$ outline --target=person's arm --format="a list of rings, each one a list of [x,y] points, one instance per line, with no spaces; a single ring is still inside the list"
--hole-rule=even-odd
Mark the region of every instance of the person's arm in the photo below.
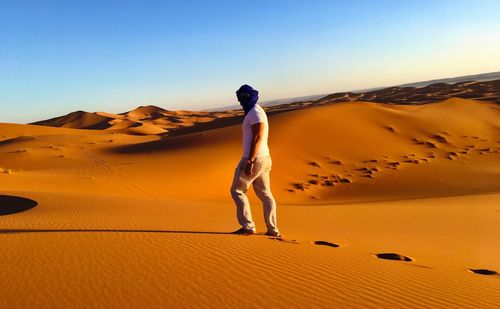
[[[262,122],[258,122],[260,123],[256,123],[251,126],[252,130],[252,136],[249,154],[248,160],[245,169],[246,176],[251,174],[253,165],[253,161],[255,160],[256,154],[261,144],[264,131],[264,123]]]

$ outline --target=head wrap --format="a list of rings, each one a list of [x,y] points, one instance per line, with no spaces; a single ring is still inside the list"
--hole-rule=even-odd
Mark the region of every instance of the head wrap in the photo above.
[[[236,93],[238,100],[243,108],[245,113],[245,115],[254,107],[258,100],[258,91],[254,89],[250,86],[246,84],[240,87],[236,92]]]

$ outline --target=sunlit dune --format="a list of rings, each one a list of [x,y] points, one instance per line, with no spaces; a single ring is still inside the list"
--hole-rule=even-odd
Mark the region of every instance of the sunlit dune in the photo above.
[[[0,124],[0,201],[7,211],[0,211],[3,269],[1,307],[32,307],[52,305],[62,307],[176,307],[188,304],[198,307],[492,307],[500,304],[500,231],[500,110],[498,102],[450,97],[427,104],[374,103],[364,99],[380,97],[380,91],[351,102],[332,102],[336,97],[267,108],[270,126],[269,144],[273,161],[272,186],[278,205],[278,222],[284,238],[228,235],[238,227],[229,188],[241,152],[240,111],[217,112],[169,111],[151,105],[120,114],[78,112],[30,125]],[[258,231],[265,231],[261,207],[252,192],[250,196]],[[437,97],[446,84],[419,90],[422,95]],[[401,90],[386,88],[384,96]],[[467,83],[457,89],[476,85]]]
[[[114,114],[103,112],[92,112],[78,111],[66,115],[32,123],[32,124],[37,125],[81,129],[104,130],[113,131],[113,133],[122,133],[134,135],[157,135],[181,128],[190,127],[199,124],[228,117],[233,117],[241,113],[232,111],[224,112],[181,111],[170,111],[154,106],[142,106],[130,111],[119,114]]]

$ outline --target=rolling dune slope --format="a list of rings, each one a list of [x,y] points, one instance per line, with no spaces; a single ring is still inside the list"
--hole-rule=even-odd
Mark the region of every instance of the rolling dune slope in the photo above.
[[[133,135],[156,135],[166,133],[173,130],[211,121],[222,118],[229,117],[233,117],[241,112],[230,111],[226,112],[205,112],[183,111],[169,111],[156,106],[148,105],[150,106],[141,106],[131,111],[119,114],[114,114],[103,112],[93,112],[77,111],[66,115],[32,123],[34,125],[38,125],[82,129],[105,130],[111,131],[114,133],[123,133]]]
[[[341,203],[349,201],[360,201],[458,195],[497,191],[500,178],[497,169],[499,146],[499,110],[497,105],[459,99],[451,99],[438,104],[415,106],[399,106],[360,102],[331,105],[278,114],[270,117],[272,134],[269,141],[274,162],[273,183],[277,197],[285,204],[310,203]],[[149,188],[154,188],[158,195],[163,195],[161,187],[165,185],[177,192],[181,192],[201,200],[223,201],[227,199],[227,185],[221,187],[220,183],[230,183],[234,166],[240,155],[240,126],[230,126],[213,130],[149,141],[144,143],[130,144],[107,148],[105,154],[124,159],[131,154],[142,158],[142,169],[151,171]],[[129,171],[135,180],[141,178],[137,171]],[[189,185],[192,181],[205,184],[194,188]],[[445,123],[441,117],[444,112],[448,116]],[[168,177],[155,171],[168,171]],[[209,179],[221,179],[215,183]]]
[[[269,109],[271,155],[273,159],[272,188],[278,203],[278,222],[284,238],[230,235],[237,226],[229,188],[241,151],[241,113],[226,114],[166,111],[152,106],[117,115],[101,113],[51,122],[60,126],[0,124],[0,238],[5,266],[0,295],[0,307],[84,307],[245,307],[333,307],[496,308],[500,302],[500,168],[500,108],[497,103],[453,98],[431,104],[401,105],[356,101],[280,110]],[[265,231],[261,207],[252,191],[249,193],[258,230]],[[81,118],[87,130],[72,128]],[[107,123],[105,130],[91,129]]]

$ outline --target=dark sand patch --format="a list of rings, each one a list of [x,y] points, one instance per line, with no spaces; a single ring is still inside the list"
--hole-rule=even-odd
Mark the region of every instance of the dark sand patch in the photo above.
[[[485,275],[490,275],[488,276],[495,275],[500,275],[498,272],[492,270],[484,269],[470,269],[468,270],[476,274]]]
[[[395,253],[378,253],[380,254],[376,254],[375,256],[381,259],[392,260],[409,262],[413,260],[412,259],[408,257]]]
[[[326,241],[318,240],[319,241],[315,241],[314,244],[324,246],[335,247],[333,248],[341,247],[337,244]]]
[[[38,205],[36,201],[26,198],[21,197],[4,195],[0,195],[0,215],[7,215],[16,213],[28,210]]]

